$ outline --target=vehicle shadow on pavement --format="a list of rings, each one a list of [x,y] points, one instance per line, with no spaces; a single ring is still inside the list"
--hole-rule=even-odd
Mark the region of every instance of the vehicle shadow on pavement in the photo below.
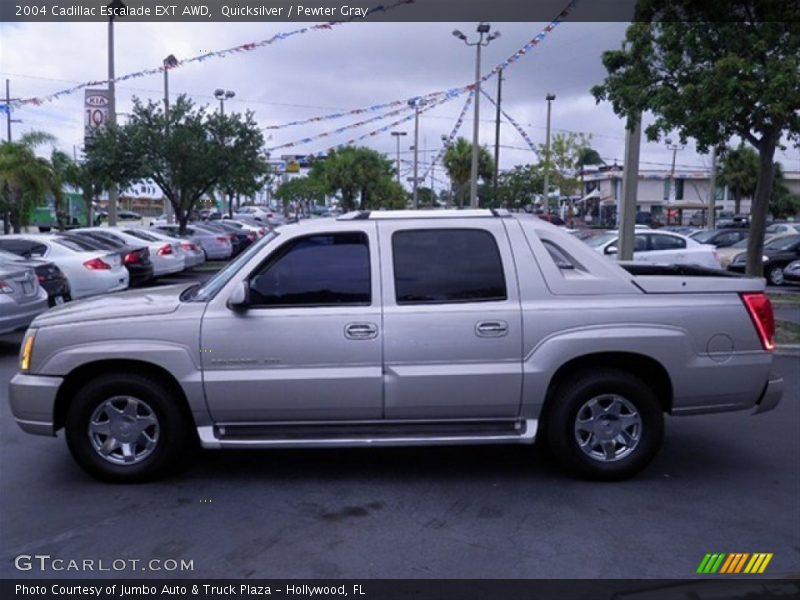
[[[0,335],[0,357],[13,356],[17,355],[20,351],[20,347],[24,335],[23,332],[16,332],[3,335]]]

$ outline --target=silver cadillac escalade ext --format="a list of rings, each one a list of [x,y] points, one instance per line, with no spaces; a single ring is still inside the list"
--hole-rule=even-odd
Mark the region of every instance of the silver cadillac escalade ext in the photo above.
[[[771,376],[774,321],[762,281],[698,268],[620,267],[563,231],[536,218],[486,210],[453,211],[358,212],[286,226],[266,236],[204,284],[173,286],[129,292],[65,305],[39,316],[27,331],[20,354],[20,371],[10,382],[10,405],[20,427],[30,433],[52,435],[64,427],[69,448],[80,466],[99,479],[124,482],[152,478],[180,462],[198,442],[205,448],[239,448],[504,443],[543,443],[570,472],[586,477],[617,480],[638,472],[653,458],[662,442],[664,414],[683,415],[750,409],[758,414],[778,405],[783,381]]]

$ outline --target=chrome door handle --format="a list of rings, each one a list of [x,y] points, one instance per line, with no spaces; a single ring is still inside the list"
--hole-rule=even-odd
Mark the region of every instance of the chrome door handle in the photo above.
[[[378,329],[376,324],[367,322],[361,322],[359,323],[350,323],[346,325],[344,333],[346,338],[355,340],[372,339],[377,337]]]
[[[475,330],[478,337],[501,337],[508,334],[508,323],[504,321],[481,321],[476,324]]]

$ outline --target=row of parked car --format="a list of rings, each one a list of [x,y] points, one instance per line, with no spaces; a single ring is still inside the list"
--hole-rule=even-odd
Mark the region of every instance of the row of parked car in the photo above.
[[[676,264],[691,264],[741,273],[745,272],[749,229],[724,228],[715,229],[669,228],[652,229],[637,225],[634,240],[634,260],[653,263]],[[763,258],[764,274],[770,284],[778,286],[799,280],[800,268],[794,261],[800,261],[800,225],[793,223],[771,224],[766,230]],[[618,249],[618,235],[617,231],[575,230],[571,232],[599,252],[614,258]]]
[[[208,260],[225,260],[237,255],[267,232],[270,226],[259,221],[237,220],[191,223],[181,235],[178,225],[158,224],[151,227],[129,225],[90,227],[46,234],[19,234],[0,236],[0,335],[26,327],[34,317],[48,308],[76,299],[104,294],[146,284],[156,278],[195,268]]]

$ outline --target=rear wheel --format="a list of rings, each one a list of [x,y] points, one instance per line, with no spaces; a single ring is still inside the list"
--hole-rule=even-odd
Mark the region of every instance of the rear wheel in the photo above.
[[[769,281],[772,285],[779,286],[783,285],[784,281],[785,281],[782,267],[771,267],[767,273],[767,277]]]
[[[581,477],[604,480],[617,480],[629,477],[642,470],[653,458],[661,446],[663,435],[663,415],[661,407],[653,390],[633,375],[621,370],[604,369],[596,371],[587,371],[558,386],[554,393],[547,415],[544,433],[549,450],[567,471]]]
[[[191,424],[165,386],[155,379],[139,374],[115,374],[99,377],[89,382],[77,393],[69,409],[65,426],[68,446],[76,462],[97,479],[114,482],[137,482],[152,479],[179,465],[182,457],[190,455],[195,443],[190,433]]]

